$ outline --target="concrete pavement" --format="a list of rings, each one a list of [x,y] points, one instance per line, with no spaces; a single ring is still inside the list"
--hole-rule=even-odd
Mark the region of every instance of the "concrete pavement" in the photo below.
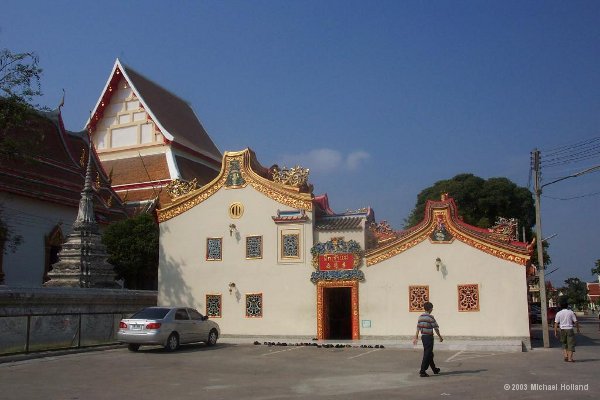
[[[575,363],[563,363],[561,350],[551,334],[553,348],[541,348],[541,332],[534,329],[534,350],[527,352],[505,352],[440,349],[437,342],[435,353],[437,365],[442,368],[442,374],[425,378],[417,377],[422,352],[421,348],[375,347],[272,346],[234,343],[225,339],[212,349],[203,345],[185,346],[175,353],[168,353],[159,348],[147,348],[135,354],[122,348],[11,362],[0,364],[0,386],[2,399],[84,399],[88,400],[117,398],[154,400],[163,399],[359,399],[428,399],[438,397],[450,397],[458,399],[539,399],[596,398],[600,388],[596,372],[600,366],[600,338],[597,319],[582,318],[582,333],[579,337]]]

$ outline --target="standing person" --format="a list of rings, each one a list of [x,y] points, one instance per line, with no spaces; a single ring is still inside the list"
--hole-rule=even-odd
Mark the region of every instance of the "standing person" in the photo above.
[[[415,337],[413,341],[413,345],[416,345],[420,332],[424,350],[421,366],[419,373],[420,377],[428,377],[427,370],[430,366],[434,374],[440,374],[440,369],[435,366],[433,350],[434,344],[434,329],[441,342],[443,342],[443,338],[439,331],[439,327],[435,319],[431,314],[433,307],[432,303],[428,302],[424,302],[424,308],[425,312],[419,316]]]
[[[560,327],[560,341],[563,347],[564,362],[574,362],[573,355],[575,351],[575,340],[574,325],[576,328],[578,333],[580,333],[580,327],[574,312],[568,308],[568,301],[566,298],[562,298],[560,302],[561,310],[555,315],[554,330],[554,334],[558,339],[558,330]]]

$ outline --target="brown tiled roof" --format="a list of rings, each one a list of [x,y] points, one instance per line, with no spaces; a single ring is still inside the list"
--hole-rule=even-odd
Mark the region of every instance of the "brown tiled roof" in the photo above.
[[[183,180],[190,181],[195,178],[197,178],[198,186],[202,186],[212,181],[219,173],[219,172],[207,166],[183,157],[175,155],[175,157],[178,168],[180,173]]]
[[[183,145],[193,150],[205,152],[220,160],[222,156],[212,140],[200,122],[189,104],[173,94],[137,72],[130,67],[123,64],[124,72],[131,82],[130,82],[162,126],[174,137],[174,141]]]
[[[165,180],[170,180],[170,177],[165,154],[158,154],[139,157],[128,158],[113,160],[107,160],[103,162],[104,169],[112,177],[112,185],[115,186]]]
[[[36,131],[43,133],[40,155],[26,160],[1,160],[0,165],[0,190],[18,195],[70,206],[77,208],[80,200],[85,178],[85,163],[81,166],[79,159],[84,151],[84,159],[87,163],[87,142],[84,138],[84,133],[76,133],[63,130],[60,114],[56,112],[38,113],[30,119],[30,123],[34,124]],[[98,167],[99,161],[94,153],[92,170],[94,185],[94,203],[97,216],[100,221],[124,218],[126,216],[124,206],[110,186],[102,169]],[[29,130],[19,130],[8,133],[15,135],[26,135],[31,134]]]

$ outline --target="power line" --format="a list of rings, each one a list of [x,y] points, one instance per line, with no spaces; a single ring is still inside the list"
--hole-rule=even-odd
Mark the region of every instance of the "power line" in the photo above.
[[[554,200],[558,200],[563,201],[578,199],[600,195],[600,192],[597,192],[593,193],[589,193],[584,195],[569,197],[565,198],[555,197],[544,195],[541,196],[547,198]]]
[[[576,148],[582,147],[588,144],[600,141],[600,136],[596,137],[572,144],[567,145],[553,149],[547,150],[546,153],[550,156],[572,150]]]

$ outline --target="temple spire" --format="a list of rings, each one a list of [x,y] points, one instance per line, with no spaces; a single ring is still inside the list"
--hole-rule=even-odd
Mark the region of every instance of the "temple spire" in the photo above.
[[[94,190],[92,184],[92,157],[93,147],[91,131],[88,135],[89,144],[88,149],[88,160],[84,184],[79,205],[77,217],[73,225],[73,232],[69,234],[58,255],[59,261],[52,266],[53,270],[48,273],[49,281],[43,284],[47,287],[70,287],[117,288],[113,266],[107,262],[108,256],[105,247],[102,243],[94,211]]]
[[[88,158],[84,186],[81,195],[77,217],[73,225],[74,230],[79,231],[86,231],[97,232],[98,228],[95,217],[93,199],[92,176],[92,151],[93,153],[91,134],[88,133],[89,146],[88,147]]]

